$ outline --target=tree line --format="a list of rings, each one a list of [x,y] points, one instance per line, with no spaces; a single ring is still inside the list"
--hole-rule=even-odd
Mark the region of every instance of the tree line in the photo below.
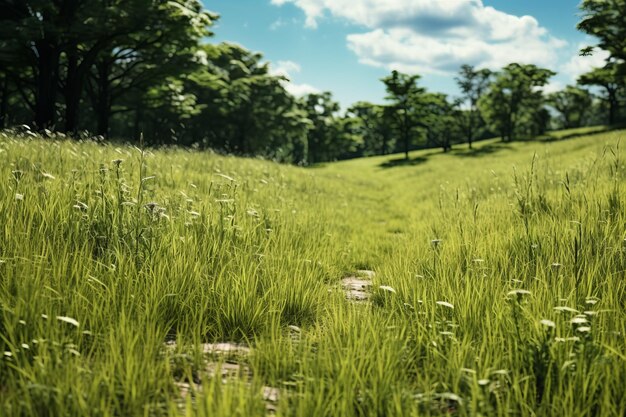
[[[385,104],[358,102],[343,111],[328,91],[294,98],[286,89],[286,78],[273,73],[261,55],[234,44],[209,42],[217,15],[204,9],[200,0],[0,0],[0,128],[27,124],[46,135],[54,131],[75,137],[95,134],[105,138],[138,138],[143,134],[148,145],[194,146],[242,155],[255,155],[298,164],[310,164],[352,157],[403,152],[407,158],[411,149],[439,146],[444,152],[463,141],[471,148],[474,141],[499,135],[505,142],[536,136],[552,128],[570,128],[598,124],[615,124],[624,119],[623,105],[626,97],[626,0],[603,2],[588,0],[581,3],[583,14],[579,29],[599,39],[597,47],[610,53],[605,65],[580,76],[576,85],[548,95],[542,92],[555,72],[535,65],[512,63],[497,71],[462,65],[456,78],[461,96],[453,98],[422,88],[419,75],[394,71],[382,79],[387,93]],[[580,52],[593,54],[593,47]]]

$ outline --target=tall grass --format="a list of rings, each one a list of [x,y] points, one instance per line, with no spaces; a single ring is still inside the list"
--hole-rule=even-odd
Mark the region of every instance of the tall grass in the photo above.
[[[129,147],[3,135],[0,139],[0,345],[0,416],[92,416],[153,415],[248,416],[268,414],[263,386],[281,390],[275,413],[282,416],[540,415],[621,416],[626,408],[626,206],[624,157],[619,150],[620,131],[563,141],[513,144],[501,148],[486,142],[474,152],[460,151],[415,160],[416,164],[386,168],[391,157],[359,159],[307,170],[260,161],[176,149],[153,151]],[[370,303],[347,301],[339,281],[359,269],[376,270]],[[203,344],[226,341],[249,345],[251,354],[230,358],[203,354]],[[246,371],[223,382],[213,363],[236,360]],[[180,382],[194,385],[188,396],[181,395]]]

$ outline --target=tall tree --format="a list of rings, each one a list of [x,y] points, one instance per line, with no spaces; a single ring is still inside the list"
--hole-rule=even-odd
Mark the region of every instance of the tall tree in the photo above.
[[[412,143],[414,129],[424,125],[420,120],[419,110],[421,97],[425,92],[424,88],[418,86],[419,75],[409,75],[393,70],[390,76],[385,77],[381,80],[385,85],[387,93],[386,99],[391,102],[390,107],[394,109],[394,116],[396,120],[396,125],[406,158],[409,159],[409,153]]]
[[[604,68],[596,68],[580,76],[577,82],[582,85],[599,86],[603,88],[606,95],[604,98],[608,104],[608,123],[612,125],[617,122],[620,106],[620,95],[624,94],[626,89],[622,79],[618,74],[618,69],[616,65],[612,63],[608,63]]]
[[[308,145],[308,163],[311,164],[335,159],[339,156],[337,150],[342,146],[337,146],[339,141],[343,138],[337,136],[338,130],[338,113],[340,108],[338,103],[334,101],[330,92],[325,92],[321,93],[315,93],[307,95],[301,99],[301,105],[311,123],[311,127],[308,133],[307,139]]]
[[[626,75],[626,24],[626,0],[583,0],[580,6],[583,15],[581,20],[578,25],[578,29],[598,39],[598,47],[609,52],[611,61],[619,63],[621,76]],[[582,53],[590,53],[592,48],[585,48]]]
[[[503,141],[513,141],[517,135],[523,131],[530,133],[538,133],[545,124],[545,118],[547,113],[543,107],[543,94],[541,89],[555,73],[547,69],[543,69],[533,65],[525,65],[514,63],[508,65],[500,72],[496,74],[496,79],[491,83],[487,92],[479,101],[478,105],[487,122],[491,125],[492,131],[499,132]]]
[[[109,121],[115,104],[133,89],[146,91],[152,86],[157,86],[169,78],[175,77],[180,78],[196,69],[199,60],[197,43],[201,36],[209,36],[208,26],[219,17],[197,9],[198,4],[191,3],[183,5],[175,3],[169,14],[152,15],[146,24],[163,29],[156,31],[139,31],[119,40],[118,45],[102,51],[95,60],[88,78],[87,90],[97,117],[97,134],[107,136],[109,131]],[[127,111],[127,108],[121,107],[114,111]]]
[[[5,0],[0,5],[0,40],[10,36],[15,37],[0,54],[2,60],[20,59],[26,58],[35,76],[35,122],[40,129],[55,125],[56,110],[59,106],[58,93],[62,93],[65,112],[65,131],[74,132],[78,127],[78,115],[86,78],[99,56],[106,51],[127,51],[145,43],[152,44],[145,38],[160,39],[160,48],[172,39],[180,39],[182,33],[193,43],[206,34],[206,28],[210,23],[210,15],[204,11],[199,0],[174,0],[165,2],[153,0]]]
[[[33,120],[36,126],[41,129],[50,128],[54,126],[56,119],[56,110],[59,75],[59,65],[62,49],[62,22],[67,21],[69,5],[59,4],[50,0],[4,0],[0,5],[0,66],[11,73],[15,79],[19,78],[19,72],[28,68],[32,73],[32,77],[29,81],[29,87],[21,86],[22,92],[28,87],[32,92],[32,107],[34,114]]]
[[[477,70],[473,67],[469,65],[462,65],[459,75],[455,79],[463,94],[463,97],[469,107],[468,111],[462,113],[464,125],[465,134],[470,150],[472,147],[472,143],[476,134],[476,130],[481,120],[480,113],[478,107],[478,102],[488,87],[492,73],[490,70],[486,69]]]
[[[285,78],[270,74],[268,66],[261,54],[252,52],[238,45],[226,43],[216,45],[206,44],[199,47],[199,67],[185,79],[185,92],[195,95],[199,113],[183,123],[184,144],[193,143],[239,154],[260,155],[282,161],[305,162],[307,155],[306,135],[311,123],[305,112],[285,89]]]

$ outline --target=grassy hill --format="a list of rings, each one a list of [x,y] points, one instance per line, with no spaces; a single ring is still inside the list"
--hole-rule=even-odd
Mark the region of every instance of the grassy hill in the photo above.
[[[304,169],[255,160],[182,150],[143,151],[131,147],[0,136],[0,353],[0,416],[108,416],[149,415],[250,416],[272,414],[283,416],[551,415],[621,416],[626,408],[626,218],[625,167],[618,143],[626,132],[618,131],[564,140],[519,143],[481,142],[475,150],[456,150],[446,155],[433,150],[414,152],[407,163],[398,155],[354,160]],[[345,286],[356,283],[359,300],[347,299]]]

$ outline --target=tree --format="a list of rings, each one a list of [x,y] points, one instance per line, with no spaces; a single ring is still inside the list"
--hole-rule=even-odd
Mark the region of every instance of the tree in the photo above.
[[[391,101],[390,107],[394,110],[395,125],[398,131],[405,155],[405,159],[409,160],[409,152],[412,141],[414,128],[424,126],[420,121],[420,115],[419,110],[421,97],[425,93],[425,89],[418,86],[416,82],[420,79],[420,75],[411,75],[400,73],[394,70],[390,76],[385,77],[381,80],[385,85],[387,93],[386,99]]]
[[[206,28],[211,24],[210,15],[202,9],[202,4],[197,0],[176,0],[164,2],[148,0],[5,0],[0,5],[0,39],[14,39],[1,44],[0,63],[9,62],[15,59],[24,59],[34,74],[35,121],[40,130],[55,125],[56,109],[60,107],[58,92],[62,93],[65,112],[65,131],[72,132],[77,131],[80,102],[83,97],[85,80],[100,56],[105,53],[121,53],[128,60],[137,59],[137,52],[144,45],[165,49],[165,45],[174,42],[177,48],[169,48],[169,52],[181,49],[180,40],[185,39],[190,46],[209,33]],[[136,55],[127,55],[132,50]]]
[[[623,94],[626,84],[626,24],[626,0],[612,0],[608,1],[590,0],[583,0],[580,6],[583,16],[578,25],[578,29],[598,39],[598,47],[609,52],[606,68],[594,70],[580,77],[579,82],[585,85],[600,85],[606,90],[609,112],[609,125],[618,122],[620,103],[619,94]],[[595,47],[587,47],[582,50],[581,54],[590,54]]]
[[[560,113],[562,128],[566,129],[579,127],[585,124],[586,120],[586,116],[590,109],[592,104],[592,97],[588,90],[573,86],[568,86],[563,90],[553,93],[548,96],[547,101],[550,105]]]
[[[513,141],[519,133],[534,134],[539,133],[545,128],[547,112],[543,108],[543,94],[541,89],[555,73],[547,69],[543,69],[533,65],[525,65],[513,63],[508,65],[500,72],[496,74],[496,78],[490,85],[487,92],[479,101],[478,105],[487,122],[495,132],[499,132],[503,141]]]
[[[470,149],[472,148],[472,144],[477,126],[481,119],[478,107],[478,102],[484,93],[488,86],[492,75],[491,71],[487,69],[475,70],[471,65],[462,65],[459,76],[455,79],[463,94],[463,97],[469,106],[468,111],[462,113],[464,125],[465,135]]]
[[[0,48],[0,65],[14,80],[28,82],[28,87],[20,83],[19,87],[22,92],[29,88],[31,92],[30,97],[24,97],[26,103],[32,101],[31,106],[34,113],[34,121],[36,126],[42,129],[51,127],[55,124],[59,65],[61,53],[61,38],[60,23],[67,20],[67,8],[61,10],[50,0],[35,0],[31,1],[15,0],[7,0],[0,3]],[[32,76],[25,80],[19,78],[19,72],[28,67],[32,72]]]
[[[356,103],[348,109],[347,113],[358,120],[357,132],[363,139],[363,153],[366,155],[379,154],[384,155],[389,153],[391,144],[392,134],[390,127],[392,123],[392,109],[388,106],[383,106],[374,104],[367,102],[361,101]]]
[[[424,115],[423,121],[425,126],[427,143],[433,146],[441,147],[444,153],[452,149],[452,146],[456,138],[462,137],[463,131],[462,126],[459,122],[461,118],[460,111],[458,108],[458,103],[453,103],[449,102],[446,95],[441,93],[426,93],[422,99]]]
[[[216,20],[219,16],[200,11],[198,3],[187,3],[183,5],[174,3],[173,9],[165,14],[154,14],[145,24],[163,29],[156,31],[141,31],[131,34],[120,40],[116,46],[102,51],[95,60],[88,78],[87,90],[98,119],[96,133],[104,136],[108,135],[110,119],[113,107],[125,94],[134,89],[145,91],[164,82],[168,78],[176,77],[181,78],[195,69],[199,59],[197,55],[198,49],[197,44],[200,37],[212,35],[208,30],[208,26]],[[115,111],[127,111],[127,108],[121,107]]]
[[[595,0],[583,0],[580,6],[583,16],[578,25],[578,29],[588,34],[593,36],[599,40],[598,46],[602,49],[610,52],[610,60],[617,63],[621,66],[620,73],[622,77],[626,74],[626,24],[626,0],[607,0],[603,1]],[[582,53],[590,53],[592,48],[585,48]]]
[[[295,98],[286,91],[284,85],[284,78],[270,74],[268,65],[264,62],[261,54],[249,51],[235,44],[224,43],[217,45],[203,45],[200,50],[203,56],[201,66],[186,78],[186,91],[195,95],[201,112],[185,124],[186,142],[199,143],[219,149],[240,154],[265,156],[281,160],[293,160],[297,163],[303,162],[307,151],[304,143],[310,123],[305,112],[299,108]]]
[[[624,93],[625,88],[618,75],[616,64],[608,63],[604,68],[596,68],[587,73],[580,76],[577,82],[582,85],[599,86],[603,88],[606,95],[605,99],[608,104],[608,123],[612,125],[617,122],[620,106],[620,95]]]
[[[339,131],[337,114],[340,108],[338,103],[333,100],[331,92],[318,93],[308,94],[302,98],[300,103],[308,118],[311,122],[311,127],[307,135],[308,163],[311,164],[335,159],[339,156],[337,143],[341,138],[336,135]]]

